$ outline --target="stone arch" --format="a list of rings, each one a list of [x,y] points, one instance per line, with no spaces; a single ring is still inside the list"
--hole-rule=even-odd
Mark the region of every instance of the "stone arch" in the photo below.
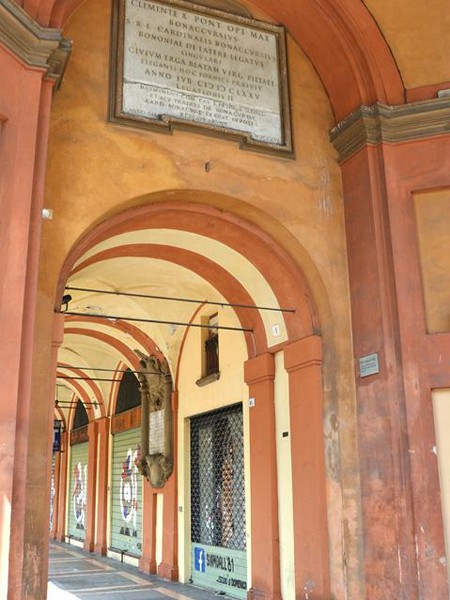
[[[286,331],[286,339],[292,342],[317,332],[320,328],[318,315],[307,282],[299,265],[277,241],[255,224],[235,214],[207,205],[191,202],[166,201],[136,206],[115,215],[91,229],[70,251],[62,269],[58,285],[55,306],[57,306],[70,273],[75,274],[99,261],[121,256],[137,256],[156,257],[182,265],[210,280],[213,287],[222,288],[228,302],[234,302],[233,296],[238,298],[237,304],[254,302],[258,306],[257,289],[250,295],[252,276],[259,275],[263,289],[260,296],[271,297],[275,308],[291,307],[295,312],[283,313]],[[255,335],[259,341],[259,354],[267,349],[267,316],[261,309],[253,320]],[[198,243],[213,241],[218,247],[210,246],[207,250],[229,251],[231,255],[222,261],[195,249]],[[239,280],[232,271],[233,261],[240,260],[244,273]],[[145,232],[148,241],[148,232],[156,232],[156,240],[144,243],[139,241],[140,232]],[[243,316],[241,308],[237,307],[236,312],[242,324],[248,323],[248,317]],[[265,334],[261,332],[262,322],[265,328]],[[160,240],[170,238],[165,244]]]

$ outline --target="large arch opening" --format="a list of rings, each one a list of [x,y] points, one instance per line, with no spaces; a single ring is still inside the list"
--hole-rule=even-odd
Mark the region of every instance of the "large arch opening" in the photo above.
[[[167,578],[211,586],[211,578],[198,579],[198,556],[224,556],[240,567],[240,575],[219,582],[216,589],[243,598],[248,592],[294,593],[312,567],[316,570],[320,590],[329,590],[329,568],[322,413],[321,345],[318,316],[305,277],[293,258],[262,229],[238,216],[199,203],[168,201],[138,206],[119,214],[93,228],[72,248],[60,275],[56,303],[58,313],[61,296],[72,296],[64,310],[65,331],[58,358],[58,377],[76,390],[82,389],[86,400],[94,406],[90,426],[97,434],[89,438],[86,453],[97,467],[88,500],[85,548],[115,556],[119,552],[144,571],[155,572]],[[135,508],[123,512],[123,479],[115,471],[128,460],[127,482],[142,481],[136,466],[140,451],[139,431],[142,426],[140,407],[113,416],[120,381],[124,374],[141,374],[139,360],[151,356],[167,362],[174,385],[172,399],[175,470],[162,489],[156,489],[144,479],[132,527],[124,523]],[[209,516],[212,526],[228,532],[227,536],[212,536],[218,546],[209,545],[195,535],[191,507],[196,505],[196,525],[201,516],[198,509],[210,505],[213,500],[193,500],[207,488],[191,485],[192,456],[199,456],[199,446],[192,446],[191,429],[207,413],[212,420],[208,430],[212,434],[224,418],[231,406],[234,436],[242,435],[241,441],[219,433],[211,444],[223,459],[219,466],[208,459],[201,469],[217,467],[221,493],[228,495]],[[205,338],[212,327],[218,338],[216,372],[205,372]],[[299,373],[305,387],[311,386],[310,407],[299,422]],[[318,533],[313,549],[300,548],[299,541],[311,526]],[[311,492],[296,497],[292,492],[307,476]],[[248,530],[239,532],[241,548],[235,547],[234,525],[239,520]],[[117,548],[122,531],[140,541]],[[56,516],[58,539],[65,539],[64,524]],[[117,481],[122,485],[120,493],[98,488],[109,483],[112,490]],[[109,509],[98,512],[99,496]],[[220,569],[220,565],[211,558],[209,570]],[[279,538],[283,541],[284,554],[280,556]],[[231,452],[230,447],[242,448],[241,454]],[[99,435],[100,423],[109,423]],[[301,434],[308,429],[308,443]],[[306,471],[302,461],[309,456]],[[100,453],[108,460],[99,463]],[[288,436],[291,444],[281,443]]]

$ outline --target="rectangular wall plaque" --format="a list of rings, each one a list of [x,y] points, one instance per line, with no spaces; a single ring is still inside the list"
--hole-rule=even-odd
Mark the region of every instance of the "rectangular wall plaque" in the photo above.
[[[359,365],[360,377],[365,377],[380,373],[379,372],[379,366],[378,353],[372,353],[374,354],[367,355],[359,358]]]
[[[126,125],[169,132],[175,127],[195,129],[211,134],[231,137],[240,141],[242,146],[250,149],[292,156],[285,33],[282,27],[204,7],[181,0],[114,0],[110,108],[109,120]]]

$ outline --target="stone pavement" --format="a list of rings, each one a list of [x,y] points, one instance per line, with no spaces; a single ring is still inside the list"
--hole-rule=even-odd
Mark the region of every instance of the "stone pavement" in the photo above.
[[[147,575],[139,572],[136,568],[105,557],[89,554],[79,548],[62,543],[50,541],[48,600],[73,600],[77,599],[88,600],[169,600],[208,600],[220,598],[224,600],[231,600],[228,596],[212,591],[205,591],[194,586],[168,582],[153,575]]]

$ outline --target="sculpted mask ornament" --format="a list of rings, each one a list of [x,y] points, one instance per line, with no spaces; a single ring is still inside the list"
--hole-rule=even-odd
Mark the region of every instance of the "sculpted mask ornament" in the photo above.
[[[137,464],[141,474],[146,477],[154,488],[163,488],[173,471],[173,453],[172,410],[171,402],[172,394],[172,381],[167,361],[162,362],[154,356],[146,356],[136,349],[136,353],[140,359],[140,366],[138,377],[140,385],[142,413],[141,422],[141,441],[142,455]]]

